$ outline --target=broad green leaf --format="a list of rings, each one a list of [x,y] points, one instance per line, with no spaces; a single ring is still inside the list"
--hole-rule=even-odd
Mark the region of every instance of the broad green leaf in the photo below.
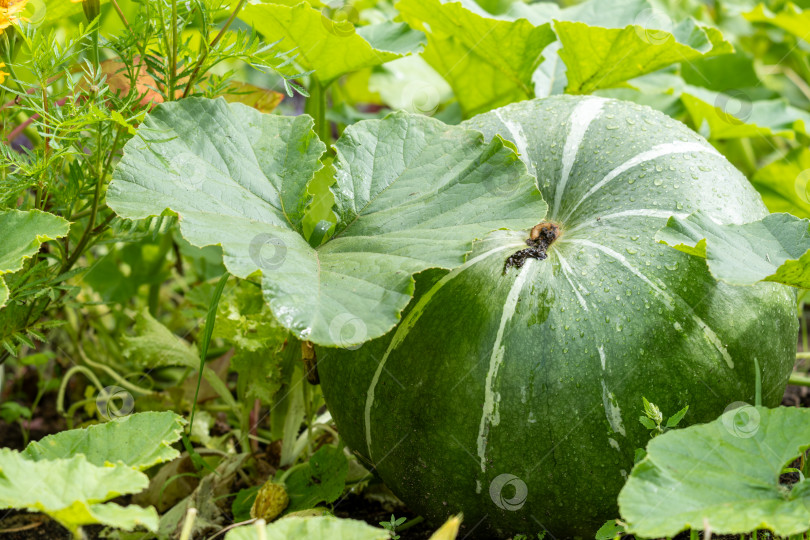
[[[209,245],[205,237],[217,228],[236,233],[243,222],[265,223],[298,232],[309,199],[305,186],[321,166],[318,159],[326,148],[312,132],[313,122],[308,116],[288,117],[265,115],[242,104],[228,104],[224,99],[210,100],[196,98],[159,106],[148,116],[135,137],[126,147],[128,158],[116,166],[115,177],[121,181],[111,184],[107,197],[118,214],[136,219],[155,214],[154,208],[171,208],[181,215],[184,235],[193,245]],[[226,251],[226,265],[236,276],[245,277],[256,269],[249,256],[244,234],[241,242],[244,252],[240,258],[235,258]],[[228,200],[222,200],[222,193],[228,193]],[[221,216],[214,224],[211,216]]]
[[[171,411],[136,413],[82,429],[74,429],[47,436],[39,441],[31,442],[22,453],[23,457],[36,461],[69,458],[78,454],[84,455],[91,464],[98,466],[121,463],[138,470],[145,470],[157,464],[175,459],[180,453],[170,445],[180,440],[185,420]]]
[[[445,78],[453,89],[466,117],[510,103],[534,97],[532,75],[543,60],[541,52],[556,39],[549,23],[536,26],[524,19],[512,21],[495,18],[471,11],[458,2],[445,3],[440,0],[401,0],[397,5],[401,17],[413,27],[426,32],[428,44],[423,56],[434,69]]]
[[[798,6],[793,3],[788,2],[780,12],[775,14],[768,9],[764,4],[759,4],[750,12],[744,14],[744,17],[751,22],[767,23],[778,27],[809,43],[810,43],[810,10],[803,10]]]
[[[810,235],[808,231],[810,220],[798,218],[789,214],[770,214],[760,220],[740,225],[733,224],[719,225],[702,213],[697,212],[683,219],[675,216],[669,218],[667,225],[656,234],[656,240],[689,254],[706,258],[709,269],[716,279],[735,285],[751,285],[759,281],[772,281],[802,288],[810,288]]]
[[[350,519],[342,519],[331,516],[316,516],[307,518],[297,517],[291,517],[283,518],[273,523],[266,525],[266,540],[285,540],[298,538],[312,540],[385,540],[391,538],[390,533],[386,530],[374,527],[364,522]],[[230,530],[225,536],[225,540],[256,540],[258,536],[254,525],[247,525]]]
[[[141,526],[153,531],[157,529],[157,514],[153,508],[144,508],[132,505],[124,507],[111,503],[103,504],[108,500],[122,495],[139,492],[148,485],[148,476],[123,464],[101,467],[91,464],[82,454],[66,459],[33,461],[10,449],[4,448],[0,450],[0,508],[15,508],[43,512],[60,523],[78,537],[78,527],[98,523],[128,530]]]
[[[341,449],[328,445],[321,448],[313,454],[308,462],[290,469],[283,479],[290,501],[286,511],[291,512],[312,508],[321,503],[331,503],[338,499],[343,492],[348,471],[348,462]]]
[[[808,531],[810,524],[810,481],[803,479],[792,485],[779,484],[782,470],[810,447],[810,410],[795,408],[770,409],[744,405],[729,409],[719,418],[711,423],[670,431],[653,439],[648,445],[646,457],[635,466],[618,498],[622,518],[627,524],[627,532],[643,538],[670,538],[688,528],[699,530],[711,529],[714,534],[738,534],[766,528],[782,538]]]
[[[810,150],[804,147],[798,147],[782,158],[777,160],[758,170],[752,179],[752,183],[761,194],[766,205],[771,212],[787,212],[801,218],[810,218]]]
[[[312,120],[304,116],[291,118],[269,115],[219,100],[189,99],[157,107],[127,146],[107,195],[108,204],[124,218],[143,218],[170,209],[180,214],[182,235],[196,246],[222,244],[226,268],[242,278],[262,269],[264,295],[276,319],[302,339],[325,345],[355,346],[390,331],[413,294],[413,274],[429,268],[452,268],[462,263],[474,240],[498,228],[527,229],[543,219],[547,207],[519,156],[498,136],[487,144],[480,133],[421,116],[401,112],[348,127],[336,145],[336,183],[333,187],[338,221],[334,237],[314,250],[301,234],[301,210],[284,212],[284,208],[301,208],[308,199],[306,185],[320,165],[317,159],[325,149],[312,132]],[[191,173],[165,165],[179,156],[195,164]]]
[[[681,98],[698,132],[705,137],[711,139],[722,139],[777,135],[793,138],[795,131],[807,135],[810,127],[810,113],[792,106],[785,99],[753,100],[743,91],[733,91],[726,93],[715,92],[695,86],[687,85],[682,89]]]
[[[647,28],[636,24],[620,28],[604,28],[580,22],[564,21],[555,21],[554,29],[563,47],[558,53],[567,67],[568,93],[587,94],[601,88],[614,87],[628,80],[662,68],[668,65],[705,57],[709,55],[729,53],[733,50],[731,44],[725,41],[716,29],[698,26],[692,19],[687,19],[669,31]]]
[[[360,69],[379,65],[419,50],[421,46],[421,40],[413,31],[393,23],[360,32],[348,21],[333,21],[322,11],[314,8],[305,1],[292,7],[278,4],[250,4],[244,7],[239,15],[240,19],[252,26],[270,42],[283,38],[278,46],[280,50],[291,51],[289,55],[305,71],[314,71],[314,75],[325,85],[340,76]]]
[[[69,222],[62,218],[39,210],[24,211],[14,210],[0,211],[0,233],[4,239],[0,247],[0,309],[4,306],[8,299],[9,291],[2,275],[22,269],[24,260],[36,254],[43,242],[66,236],[69,230]]]

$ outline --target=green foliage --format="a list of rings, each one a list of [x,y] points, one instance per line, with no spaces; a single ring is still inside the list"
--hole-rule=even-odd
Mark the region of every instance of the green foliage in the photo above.
[[[0,309],[5,306],[9,296],[9,292],[2,274],[18,271],[23,267],[23,262],[36,254],[43,242],[65,236],[68,232],[69,224],[66,220],[48,213],[35,210],[28,212],[23,212],[15,210],[0,211],[0,230],[9,231],[9,235],[3,239],[3,246],[0,252]]]
[[[810,237],[808,233],[810,221],[787,214],[770,214],[760,220],[740,225],[730,224],[718,224],[702,213],[697,212],[683,219],[674,216],[669,219],[666,227],[657,232],[656,239],[688,254],[706,259],[710,270],[717,279],[735,285],[750,285],[759,281],[772,281],[802,288],[810,288]]]
[[[450,268],[462,262],[473,241],[498,228],[532,227],[545,213],[546,205],[513,149],[498,137],[485,144],[480,134],[461,128],[450,128],[435,120],[402,112],[349,127],[336,145],[335,210],[338,221],[333,239],[313,249],[301,234],[301,223],[309,196],[306,186],[321,165],[318,159],[325,149],[313,133],[311,120],[259,114],[254,110],[217,101],[191,99],[157,108],[138,131],[142,136],[129,142],[108,194],[108,203],[122,216],[136,219],[158,214],[168,208],[183,216],[181,231],[193,245],[222,244],[228,271],[241,278],[262,269],[264,295],[278,321],[300,338],[321,344],[353,346],[391,330],[414,291],[411,274],[433,267]],[[366,288],[362,296],[347,291],[347,285]],[[175,156],[183,156],[183,167],[170,165]],[[436,170],[446,171],[437,181],[428,176]],[[207,162],[211,153],[222,156],[217,164]]]
[[[391,539],[395,540],[399,540],[400,536],[396,534],[397,528],[403,524],[404,524],[407,518],[403,517],[399,518],[395,518],[394,514],[392,514],[390,520],[385,522],[380,522],[379,525],[392,533]]]
[[[387,23],[355,29],[351,21],[332,20],[304,1],[292,7],[280,4],[264,4],[250,5],[241,11],[240,19],[252,26],[269,39],[283,37],[282,46],[290,48],[291,61],[304,71],[313,73],[323,85],[327,85],[342,75],[361,69],[379,65],[411,53],[418,52],[421,47],[421,40],[419,35],[406,27]]]
[[[650,402],[644,397],[642,397],[644,416],[639,417],[640,423],[646,428],[651,431],[651,435],[654,436],[661,434],[670,429],[676,428],[688,411],[688,405],[680,410],[670,417],[664,423],[664,417],[661,411],[655,404]]]
[[[308,385],[334,351],[301,361],[304,340],[353,350],[398,325],[424,269],[439,276],[463,263],[472,247],[512,236],[498,228],[526,229],[544,217],[546,207],[533,184],[547,190],[552,173],[537,172],[563,148],[551,147],[536,158],[504,122],[484,140],[469,128],[485,129],[480,122],[449,128],[467,117],[515,102],[566,93],[616,97],[652,106],[695,129],[747,176],[770,210],[810,219],[810,133],[810,51],[807,40],[810,4],[633,0],[572,2],[374,0],[351,3],[220,0],[101,1],[97,19],[88,5],[61,0],[30,0],[24,19],[0,31],[0,121],[7,144],[0,144],[0,366],[4,385],[0,419],[26,443],[38,426],[55,429],[46,412],[53,398],[68,427],[94,421],[112,392],[133,399],[141,411],[199,411],[183,442],[189,456],[177,459],[182,419],[170,412],[148,412],[45,437],[19,454],[4,450],[5,470],[24,462],[6,481],[6,506],[40,508],[79,534],[81,524],[98,523],[129,530],[139,523],[154,531],[157,517],[151,509],[106,503],[113,494],[138,492],[146,477],[122,467],[154,468],[152,484],[135,499],[161,511],[160,535],[178,534],[188,507],[199,508],[194,535],[211,535],[248,512],[253,491],[232,484],[237,474],[249,485],[266,473],[264,458],[285,477],[299,510],[341,497],[356,466],[338,451],[319,387]],[[806,287],[807,224],[784,214],[751,223],[719,226],[649,188],[648,209],[675,215],[658,238],[706,260],[714,277],[738,285],[770,280]],[[310,517],[270,524],[267,537],[386,538],[386,531],[343,520]],[[646,401],[642,423],[658,441],[682,420],[685,409],[668,418]],[[624,146],[629,127],[621,126],[613,143],[593,152],[593,164]],[[19,487],[53,477],[45,497],[24,498]],[[219,277],[232,273],[215,313],[209,313]],[[256,537],[249,526],[231,531],[227,537]],[[670,406],[684,397],[656,394],[656,402]],[[694,284],[681,265],[679,291]],[[701,178],[710,173],[697,166],[689,173]],[[620,534],[615,522],[601,536]],[[587,302],[601,289],[588,286]],[[611,226],[605,218],[587,227]]]
[[[461,3],[417,0],[402,0],[396,4],[403,19],[414,27],[427,33],[428,43],[424,56],[434,69],[444,76],[455,92],[465,114],[470,116],[512,102],[532,97],[532,75],[543,60],[542,50],[556,39],[548,23],[536,26],[524,19],[509,21],[493,18],[470,10]]]
[[[636,465],[619,497],[619,507],[629,533],[646,538],[671,537],[688,528],[698,530],[709,529],[716,534],[739,534],[765,527],[780,536],[791,536],[807,531],[810,520],[810,492],[807,479],[801,478],[797,483],[785,484],[781,479],[786,467],[810,448],[810,410],[787,408],[770,409],[744,405],[737,408],[731,408],[715,421],[669,432],[653,439],[647,447],[647,457]]]
[[[295,466],[281,476],[281,480],[284,482],[290,502],[286,512],[294,512],[314,507],[323,502],[330,503],[338,499],[343,492],[348,471],[348,463],[341,449],[331,446],[324,446],[314,453],[308,462]]]
[[[116,418],[107,423],[94,425],[87,428],[64,431],[30,443],[22,453],[24,458],[34,461],[67,459],[78,454],[83,454],[89,463],[101,467],[121,463],[137,470],[145,470],[157,464],[175,459],[180,453],[171,445],[179,440],[185,423],[183,418],[169,411],[162,412],[145,412]]]
[[[157,526],[157,515],[154,509],[146,509],[133,505],[123,507],[106,501],[120,495],[139,492],[148,484],[147,476],[123,464],[101,467],[90,464],[82,454],[65,459],[34,461],[27,459],[17,452],[7,449],[0,449],[0,505],[4,508],[18,508],[42,512],[53,518],[80,539],[79,526],[100,523],[131,531],[135,526],[143,526],[150,530],[155,530]]]

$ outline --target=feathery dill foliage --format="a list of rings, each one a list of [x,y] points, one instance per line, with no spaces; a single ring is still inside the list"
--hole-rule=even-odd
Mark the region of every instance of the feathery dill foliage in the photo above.
[[[307,74],[289,73],[294,54],[278,49],[279,42],[267,43],[253,30],[231,28],[236,14],[226,0],[157,0],[140,3],[134,18],[118,11],[123,29],[113,36],[99,30],[99,19],[66,28],[51,23],[47,13],[42,17],[27,17],[21,11],[0,34],[0,120],[7,144],[0,144],[0,210],[11,208],[23,210],[39,209],[61,216],[72,223],[68,237],[49,243],[26,263],[24,270],[8,278],[11,294],[7,307],[0,311],[0,356],[17,354],[20,347],[42,337],[42,330],[60,321],[38,322],[47,311],[73,301],[78,288],[64,285],[67,279],[87,269],[79,268],[90,248],[108,242],[126,242],[143,233],[126,227],[104,203],[104,192],[121,149],[154,104],[192,95],[216,96],[240,92],[239,87],[231,84],[236,73],[246,65],[263,73],[275,73],[289,95],[306,92],[292,80]],[[165,218],[157,224],[157,231],[166,225]],[[210,71],[220,65],[217,74]]]

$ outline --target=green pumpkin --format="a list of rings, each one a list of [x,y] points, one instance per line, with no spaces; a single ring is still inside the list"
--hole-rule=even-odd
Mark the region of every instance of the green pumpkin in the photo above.
[[[436,522],[463,511],[465,532],[487,538],[547,530],[557,538],[592,535],[607,519],[618,517],[616,498],[634,463],[634,451],[645,446],[650,434],[639,422],[643,395],[670,414],[689,404],[684,424],[713,420],[735,401],[755,401],[755,359],[761,369],[763,405],[779,404],[795,356],[797,328],[794,293],[782,285],[761,283],[751,287],[732,287],[713,280],[704,261],[655,242],[654,235],[672,214],[684,215],[700,210],[722,223],[741,223],[761,218],[768,212],[750,183],[705,140],[674,119],[640,105],[598,98],[563,96],[514,104],[467,120],[466,127],[510,140],[527,165],[549,205],[548,220],[560,227],[559,237],[547,248],[547,259],[527,258],[522,266],[505,269],[506,259],[525,248],[530,231],[500,231],[477,243],[465,264],[450,272],[426,271],[416,277],[416,295],[395,330],[354,350],[320,349],[318,367],[325,397],[342,437],[413,510]]]

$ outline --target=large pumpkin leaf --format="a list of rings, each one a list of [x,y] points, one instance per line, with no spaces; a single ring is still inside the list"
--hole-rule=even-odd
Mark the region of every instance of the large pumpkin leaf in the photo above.
[[[675,216],[669,218],[667,225],[656,234],[656,240],[688,254],[706,258],[710,271],[716,279],[735,285],[750,285],[760,281],[772,281],[803,288],[810,288],[810,235],[808,231],[810,220],[798,218],[789,214],[770,214],[760,220],[740,225],[733,224],[723,225],[716,223],[704,214],[697,212],[683,219]]]
[[[647,447],[647,456],[635,466],[618,498],[620,511],[629,532],[643,538],[673,537],[679,532],[689,528],[700,530],[710,529],[714,534],[738,534],[760,529],[769,529],[782,538],[807,531],[810,526],[810,481],[803,479],[791,486],[779,483],[783,469],[810,447],[810,410],[795,408],[770,409],[744,405],[729,410],[713,422],[668,432],[653,439]]]
[[[2,274],[14,272],[22,268],[24,260],[36,254],[43,242],[62,237],[68,234],[69,222],[62,218],[39,210],[24,211],[14,210],[0,211],[0,232],[3,238],[3,242],[0,246],[0,309],[4,306],[8,299],[9,291]]]
[[[241,278],[262,269],[264,295],[278,321],[301,338],[323,345],[355,346],[390,331],[413,294],[413,274],[432,267],[451,268],[462,263],[473,241],[498,228],[526,229],[541,221],[548,207],[514,150],[498,137],[487,144],[479,132],[446,125],[437,120],[402,112],[349,126],[337,144],[335,197],[338,219],[334,238],[314,250],[301,235],[301,218],[306,199],[306,184],[320,167],[318,159],[324,148],[312,131],[309,117],[289,118],[265,114],[221,100],[189,99],[160,106],[149,116],[126,148],[107,195],[108,205],[125,218],[143,218],[170,209],[180,214],[182,234],[195,246],[222,244],[227,269]],[[191,165],[190,169],[170,165],[179,160]]]
[[[299,517],[290,517],[281,519],[273,523],[266,525],[266,540],[286,540],[292,538],[305,538],[309,540],[385,540],[391,538],[391,534],[386,530],[370,526],[366,522],[348,519],[341,519],[331,516],[316,516],[307,518]],[[230,530],[225,536],[225,540],[254,540],[258,537],[255,526],[249,525]]]
[[[322,83],[327,84],[342,75],[364,68],[373,67],[417,51],[421,49],[421,38],[419,34],[401,25],[387,23],[379,27],[356,31],[351,21],[333,21],[323,12],[314,8],[305,1],[292,7],[278,4],[255,4],[245,6],[238,16],[271,41],[283,38],[280,47],[286,50],[292,49],[290,55],[295,57],[295,63],[306,71],[312,71]]]
[[[92,465],[102,466],[118,463],[122,463],[134,469],[143,470],[157,464],[175,459],[180,454],[171,445],[180,439],[185,422],[183,418],[172,412],[146,412],[129,415],[83,429],[74,429],[47,436],[39,441],[31,442],[22,453],[23,457],[35,461],[69,458],[78,454],[83,454]]]
[[[412,26],[426,33],[429,42],[423,57],[448,81],[467,116],[516,101],[527,99],[534,96],[532,76],[543,59],[541,55],[544,48],[556,39],[548,23],[536,26],[525,19],[513,21],[499,19],[472,11],[459,3],[445,3],[440,0],[402,0],[397,5],[401,17]]]
[[[154,508],[144,508],[133,505],[122,507],[116,504],[103,502],[121,495],[139,492],[148,485],[148,476],[123,464],[101,467],[91,464],[83,454],[64,459],[34,461],[26,458],[18,452],[5,448],[0,450],[0,508],[15,508],[43,512],[60,523],[78,537],[78,528],[85,525],[98,523],[129,530],[141,525],[152,531],[157,529],[157,514]]]

